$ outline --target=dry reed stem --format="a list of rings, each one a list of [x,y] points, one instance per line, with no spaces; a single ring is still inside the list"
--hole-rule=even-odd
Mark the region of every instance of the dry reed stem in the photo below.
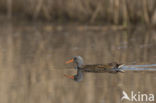
[[[32,17],[37,18],[38,17],[41,10],[44,4],[43,5],[44,1],[45,0],[38,0],[37,3],[36,8],[33,14],[35,15]]]
[[[119,23],[119,10],[120,4],[119,0],[115,0],[114,5],[114,9],[113,14],[114,12],[114,23],[117,24]]]
[[[150,23],[150,19],[148,13],[147,0],[143,0],[143,10],[145,23],[148,24]]]
[[[95,10],[92,14],[90,21],[91,23],[95,22],[95,20],[102,7],[101,2],[99,2]]]
[[[7,15],[8,19],[11,19],[12,15],[12,0],[7,0]]]

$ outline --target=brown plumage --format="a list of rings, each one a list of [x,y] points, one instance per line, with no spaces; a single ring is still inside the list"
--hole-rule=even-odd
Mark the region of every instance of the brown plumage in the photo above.
[[[122,64],[118,64],[114,62],[115,63],[101,64],[87,65],[83,65],[78,69],[81,70],[83,72],[93,72],[98,73],[111,72],[111,73],[114,72],[120,72],[117,70],[121,65]]]

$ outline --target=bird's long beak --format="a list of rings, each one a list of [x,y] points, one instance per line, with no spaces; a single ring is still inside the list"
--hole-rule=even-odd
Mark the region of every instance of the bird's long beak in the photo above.
[[[75,60],[72,59],[70,61],[69,59],[66,63],[66,64],[71,63]]]
[[[74,76],[71,76],[64,74],[65,77],[72,79],[74,79]]]

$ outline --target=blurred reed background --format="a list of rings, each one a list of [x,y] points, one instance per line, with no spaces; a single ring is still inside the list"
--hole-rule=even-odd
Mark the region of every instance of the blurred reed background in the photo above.
[[[20,17],[30,19],[39,19],[58,22],[71,22],[75,21],[83,23],[92,23],[97,24],[101,23],[103,24],[107,23],[116,24],[121,24],[127,26],[128,24],[132,24],[141,23],[147,25],[151,24],[154,25],[156,24],[156,1],[154,0],[95,0],[65,0],[14,0],[0,0],[0,13],[5,15],[9,18],[16,17]]]

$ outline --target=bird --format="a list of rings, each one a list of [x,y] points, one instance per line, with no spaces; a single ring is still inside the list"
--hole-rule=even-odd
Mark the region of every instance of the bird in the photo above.
[[[67,61],[66,64],[71,63],[73,63],[77,65],[74,67],[77,71],[77,74],[75,75],[70,76],[65,74],[63,75],[66,77],[78,82],[82,80],[83,78],[83,73],[86,72],[100,73],[104,73],[106,72],[111,73],[124,72],[124,71],[120,69],[123,65],[124,67],[124,64],[119,64],[115,62],[110,63],[106,64],[95,64],[85,65],[83,61],[83,58],[80,56],[73,56],[73,57],[72,59]]]

